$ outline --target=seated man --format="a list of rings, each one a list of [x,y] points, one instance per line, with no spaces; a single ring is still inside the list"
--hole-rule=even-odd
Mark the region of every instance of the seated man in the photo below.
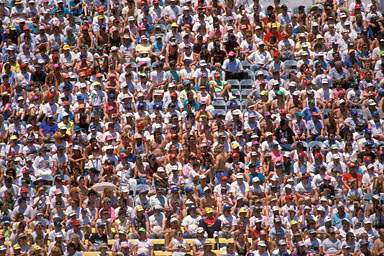
[[[226,96],[230,96],[231,94],[230,92],[231,86],[229,83],[224,80],[221,79],[221,75],[219,72],[215,72],[214,75],[214,80],[210,82],[211,87],[211,91],[222,97]]]
[[[241,62],[239,59],[235,58],[235,52],[231,51],[228,53],[228,57],[230,57],[224,61],[223,65],[223,69],[226,73],[226,78],[229,79],[242,79],[244,76],[243,71],[243,67]]]
[[[207,208],[205,209],[206,215],[207,216],[199,221],[199,226],[205,229],[203,230],[208,233],[208,238],[218,237],[218,233],[221,229],[221,222],[218,218],[214,216],[212,208]]]

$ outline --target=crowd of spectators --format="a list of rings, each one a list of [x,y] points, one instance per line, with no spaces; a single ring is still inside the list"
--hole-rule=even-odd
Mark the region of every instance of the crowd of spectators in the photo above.
[[[317,0],[313,6],[290,9],[278,0],[265,7],[255,0],[0,0],[0,255],[56,256],[119,255],[150,256],[159,255],[287,256],[326,255],[360,256],[384,256],[384,17],[384,10],[378,1]]]

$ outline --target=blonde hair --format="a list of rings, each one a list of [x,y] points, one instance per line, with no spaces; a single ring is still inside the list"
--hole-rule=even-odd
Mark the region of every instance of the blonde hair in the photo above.
[[[110,198],[106,197],[102,199],[102,204],[107,203],[105,202],[110,202]]]
[[[63,255],[63,254],[62,250],[58,247],[57,246],[53,246],[51,249],[51,251],[50,256],[52,255],[53,256],[59,256]]]
[[[73,235],[72,233],[71,240],[71,241],[78,240],[80,240],[80,235],[75,233]]]

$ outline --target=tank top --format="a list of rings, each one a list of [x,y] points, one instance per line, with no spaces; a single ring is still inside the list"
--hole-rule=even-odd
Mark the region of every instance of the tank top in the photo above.
[[[204,189],[200,183],[198,186],[198,193],[200,198],[204,197],[205,196]]]
[[[122,231],[120,230],[125,231],[127,231],[127,223],[128,221],[126,217],[123,223],[122,221],[121,223],[120,219],[117,219],[116,222],[118,225],[119,230]]]
[[[177,52],[174,54],[173,54],[170,52],[169,51],[168,60],[170,62],[175,61],[173,62],[177,63],[178,56],[178,52]]]
[[[135,144],[135,148],[136,152],[138,155],[147,153],[145,151],[144,143],[142,143],[142,144],[138,146],[139,145]]]
[[[173,239],[173,248],[186,248],[186,240],[184,239],[180,240],[182,241],[175,239]],[[186,255],[186,252],[182,252],[176,251],[174,252],[173,252],[172,256],[182,256]]]
[[[207,93],[203,94],[200,94],[200,98],[201,104],[206,104],[208,102],[209,98],[209,94]]]
[[[24,94],[23,91],[19,92],[18,93],[15,89],[15,96],[14,97],[16,101],[19,96],[23,96],[24,98]]]
[[[190,63],[194,62],[193,61],[193,53],[191,52],[189,56],[185,53],[184,52],[184,57],[183,61],[185,62],[186,60],[190,60]]]
[[[204,236],[203,238],[200,242],[200,240],[196,238],[194,241],[195,247],[196,245],[196,250],[199,251],[200,251],[204,250],[204,246],[206,239]]]
[[[243,247],[242,246],[241,248],[239,243],[237,243],[237,252],[239,255],[240,256],[245,256],[247,251],[246,248],[245,244]]]
[[[157,55],[158,54],[160,53],[162,48],[164,45],[164,44],[162,41],[160,44],[156,42],[151,45],[154,47],[154,51]]]
[[[121,42],[121,38],[119,37],[118,37],[115,39],[114,40],[111,36],[110,38],[110,43],[112,48],[112,46],[120,47]]]
[[[3,85],[2,86],[2,92],[8,92],[10,95],[11,91],[11,86],[10,88],[11,85],[8,86],[10,87],[7,87]]]

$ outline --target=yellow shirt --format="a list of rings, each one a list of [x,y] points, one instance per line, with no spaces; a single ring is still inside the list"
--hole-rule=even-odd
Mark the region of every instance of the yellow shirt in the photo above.
[[[11,66],[11,71],[13,71],[17,73],[21,72],[20,71],[20,67],[18,63],[16,61],[14,65],[12,65],[12,64],[8,62]],[[2,73],[6,72],[5,71],[4,66],[3,64]]]
[[[59,128],[61,125],[66,125],[67,129],[66,134],[71,136],[72,134],[72,128],[74,124],[74,123],[73,121],[69,121],[68,124],[64,124],[64,122],[60,122],[58,125]]]
[[[149,54],[151,46],[151,44],[145,44],[147,45],[142,44],[138,44],[136,47],[136,51],[140,53],[140,54],[144,53],[145,54]]]

